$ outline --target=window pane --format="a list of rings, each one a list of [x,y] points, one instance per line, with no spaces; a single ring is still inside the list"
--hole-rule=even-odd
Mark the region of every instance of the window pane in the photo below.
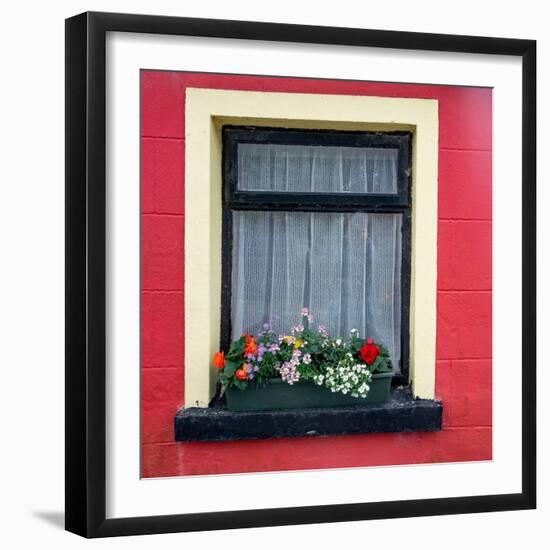
[[[383,148],[268,144],[264,143],[238,143],[238,189],[249,191],[273,191],[331,193],[379,194],[397,194],[397,172],[398,150]]]
[[[371,337],[387,346],[397,370],[400,356],[401,322],[401,234],[402,214],[277,212],[235,211],[233,216],[232,322],[233,326],[233,338],[238,338],[243,332],[258,333],[264,323],[271,323],[275,331],[281,334],[300,321],[299,312],[302,307],[307,307],[315,318],[315,322],[326,326],[331,336],[347,336],[352,328],[358,329],[362,337]]]

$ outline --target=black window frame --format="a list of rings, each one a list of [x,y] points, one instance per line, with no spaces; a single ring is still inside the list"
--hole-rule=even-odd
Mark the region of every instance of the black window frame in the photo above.
[[[231,342],[232,322],[231,317],[232,285],[233,211],[243,210],[268,211],[399,213],[402,213],[401,259],[401,349],[400,372],[393,377],[392,385],[409,385],[409,344],[411,256],[412,184],[412,133],[405,131],[376,132],[224,125],[222,129],[222,276],[220,341],[221,349],[228,349]],[[239,143],[249,143],[389,148],[398,150],[397,194],[314,193],[310,192],[247,191],[237,189],[238,175],[237,147]]]

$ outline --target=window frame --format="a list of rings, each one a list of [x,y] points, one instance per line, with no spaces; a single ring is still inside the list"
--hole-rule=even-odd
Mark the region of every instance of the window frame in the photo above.
[[[233,210],[271,211],[334,212],[397,213],[402,214],[401,259],[401,349],[400,372],[394,375],[392,385],[409,385],[410,325],[412,232],[412,133],[407,131],[394,131],[380,132],[247,126],[226,124],[222,126],[222,240],[221,305],[220,342],[221,349],[228,349],[231,342],[232,322],[231,316],[233,245]],[[398,149],[397,194],[353,193],[308,193],[268,191],[252,191],[238,190],[238,163],[237,150],[239,143],[249,143],[391,148]]]

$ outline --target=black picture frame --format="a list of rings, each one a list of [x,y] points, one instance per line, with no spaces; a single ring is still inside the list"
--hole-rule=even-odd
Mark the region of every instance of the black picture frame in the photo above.
[[[536,507],[536,197],[536,41],[528,40],[266,23],[88,12],[66,20],[66,455],[66,530],[87,537],[98,537],[254,527],[528,509]],[[106,519],[106,359],[106,231],[105,146],[106,34],[111,31],[274,41],[516,56],[522,60],[522,313],[522,491],[510,494],[252,510],[244,514],[236,511]]]

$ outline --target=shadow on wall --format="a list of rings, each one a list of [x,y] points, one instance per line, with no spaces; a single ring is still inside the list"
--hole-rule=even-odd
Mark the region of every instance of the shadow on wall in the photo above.
[[[33,511],[33,516],[44,521],[44,522],[48,523],[56,528],[65,530],[65,515],[63,511]]]

